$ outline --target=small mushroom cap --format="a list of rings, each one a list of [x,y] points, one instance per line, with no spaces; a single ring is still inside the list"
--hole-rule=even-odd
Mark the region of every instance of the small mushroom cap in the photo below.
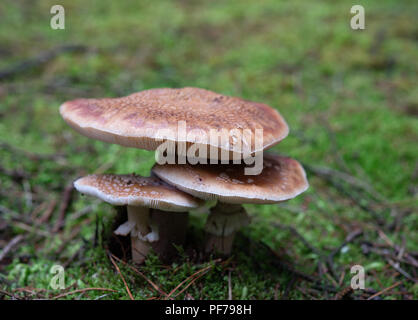
[[[207,200],[212,199],[217,199],[222,202],[229,203],[256,203],[261,204],[281,202],[295,197],[306,190],[309,186],[304,169],[296,160],[283,156],[268,154],[264,154],[263,163],[263,171],[258,175],[244,175],[244,165],[231,164],[209,165],[191,165],[187,164],[181,165],[160,165],[156,164],[152,169],[153,173],[166,182],[175,186],[179,189],[191,194],[196,197]]]
[[[113,205],[120,206],[126,205],[137,206],[141,206],[168,211],[179,212],[183,212],[199,206],[199,200],[165,183],[156,177],[143,177],[136,175],[124,175],[104,174],[102,175],[89,175],[79,179],[74,182],[74,187],[81,193],[90,195],[98,198]]]
[[[237,138],[229,133],[233,129],[250,129],[253,137],[242,136],[242,145],[246,145],[250,152],[257,152],[272,146],[286,137],[289,131],[287,124],[278,112],[265,104],[248,101],[239,98],[227,96],[203,89],[190,87],[178,89],[171,89],[167,88],[146,90],[120,98],[90,99],[79,99],[66,102],[60,106],[60,112],[65,121],[77,131],[85,136],[107,142],[121,145],[149,150],[155,150],[164,140],[176,142],[184,142],[188,144],[196,143],[239,154],[244,153],[236,150]],[[217,145],[210,141],[210,129],[228,132],[227,139],[219,141]],[[263,146],[256,148],[254,136],[257,129],[263,129]],[[185,121],[187,128],[186,138],[178,135],[179,121]],[[187,135],[192,132],[204,132],[207,138],[202,138],[203,134]],[[161,133],[160,129],[170,130],[172,134]]]

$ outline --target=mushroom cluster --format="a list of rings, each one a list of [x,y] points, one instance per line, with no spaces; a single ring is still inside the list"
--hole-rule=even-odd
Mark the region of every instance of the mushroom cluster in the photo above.
[[[205,248],[207,252],[217,252],[227,255],[231,252],[234,236],[238,229],[249,224],[250,220],[242,204],[269,204],[281,202],[295,197],[307,189],[308,185],[305,173],[302,167],[296,160],[286,157],[265,153],[263,161],[263,169],[260,175],[245,175],[244,166],[231,164],[219,165],[154,165],[152,172],[166,182],[175,186],[179,189],[201,199],[217,199],[217,203],[211,210],[205,225],[207,236]]]
[[[276,203],[290,199],[305,191],[309,187],[303,168],[296,160],[263,152],[285,138],[289,130],[284,118],[274,109],[264,104],[227,96],[199,88],[165,89],[146,90],[121,98],[93,99],[78,99],[61,104],[60,113],[64,120],[79,133],[91,138],[124,146],[157,151],[156,157],[157,161],[150,177],[111,174],[86,176],[75,181],[74,186],[79,192],[96,197],[115,206],[127,206],[128,220],[113,231],[119,235],[131,236],[132,258],[135,263],[143,263],[151,247],[164,261],[175,255],[175,246],[184,244],[188,216],[187,212],[200,206],[204,200],[217,200],[217,204],[211,209],[206,222],[205,252],[230,255],[235,234],[240,228],[248,224],[250,220],[242,204],[250,203],[263,204]],[[247,160],[257,154],[262,156],[262,166],[256,174],[248,174],[248,164],[255,163]],[[174,156],[174,162],[157,160]],[[172,143],[164,149],[165,157],[160,148],[167,142]],[[223,133],[213,140],[213,131]],[[242,134],[246,129],[250,134]],[[250,133],[257,132],[258,136]]]

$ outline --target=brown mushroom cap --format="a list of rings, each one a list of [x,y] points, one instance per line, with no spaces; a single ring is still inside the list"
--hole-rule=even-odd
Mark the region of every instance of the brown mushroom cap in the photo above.
[[[165,183],[156,177],[143,177],[136,175],[124,175],[104,174],[102,175],[89,175],[79,179],[74,182],[74,186],[79,192],[93,196],[98,198],[113,205],[120,206],[126,205],[137,206],[141,206],[168,211],[179,212],[188,211],[199,206],[199,200],[195,199],[191,196]]]
[[[244,175],[244,165],[228,164],[222,165],[191,165],[187,164],[183,165],[160,165],[156,164],[152,169],[153,173],[163,180],[196,197],[207,200],[212,199],[217,199],[226,203],[275,203],[287,200],[295,197],[306,190],[309,186],[304,169],[296,160],[282,156],[268,154],[264,154],[263,163],[263,170],[261,174],[257,175]]]
[[[272,146],[286,137],[289,130],[285,121],[278,112],[265,104],[248,101],[239,98],[227,96],[203,89],[189,87],[180,89],[171,89],[167,88],[146,90],[121,98],[91,99],[79,99],[66,102],[60,106],[60,113],[66,122],[83,135],[106,142],[149,150],[155,150],[162,142],[158,133],[158,129],[170,129],[175,135],[165,138],[169,141],[177,142],[196,143],[195,139],[183,139],[177,136],[178,121],[185,121],[187,125],[187,132],[194,130],[204,131],[208,137],[211,129],[221,130],[226,129],[228,132],[233,129],[250,129],[254,136],[256,129],[263,129],[263,148],[256,148],[254,139],[247,141],[245,137],[243,142],[252,147],[250,152],[257,152]],[[219,150],[233,151],[235,141],[230,136],[230,141],[214,146]],[[209,139],[201,144],[210,145]]]

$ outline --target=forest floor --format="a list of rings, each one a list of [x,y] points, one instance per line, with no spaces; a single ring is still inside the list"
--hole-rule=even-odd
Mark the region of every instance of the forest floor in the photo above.
[[[417,1],[366,1],[366,30],[356,31],[349,29],[351,1],[177,1],[62,1],[66,11],[66,30],[52,30],[49,25],[51,7],[56,1],[28,1],[2,0],[0,7],[0,299],[173,299],[417,299],[418,231],[418,150],[417,146],[418,126],[418,27],[415,14],[418,9]],[[181,87],[185,86],[203,87],[220,93],[266,103],[278,109],[289,124],[290,135],[272,150],[299,159],[305,166],[310,184],[309,190],[295,199],[278,205],[247,205],[253,223],[239,234],[231,257],[227,259],[208,258],[200,255],[206,214],[203,209],[191,213],[187,243],[173,264],[164,265],[152,254],[144,266],[134,266],[110,237],[115,213],[112,207],[76,193],[71,184],[77,177],[90,173],[136,173],[147,176],[154,162],[154,153],[94,141],[74,132],[60,117],[58,109],[62,102],[80,97],[115,97],[154,87]],[[353,291],[350,286],[352,265],[362,265],[365,271],[365,289]],[[53,289],[50,285],[53,265],[62,265],[65,271],[65,289]]]

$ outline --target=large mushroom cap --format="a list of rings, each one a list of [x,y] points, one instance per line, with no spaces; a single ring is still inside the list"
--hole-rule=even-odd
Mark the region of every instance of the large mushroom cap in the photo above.
[[[80,133],[92,138],[129,147],[133,147],[151,150],[155,150],[162,142],[160,129],[171,130],[173,135],[165,136],[166,140],[176,142],[196,143],[196,139],[192,137],[178,137],[177,132],[179,121],[186,121],[187,132],[196,131],[204,132],[208,138],[204,141],[198,141],[207,146],[214,145],[210,141],[210,130],[220,130],[248,129],[252,132],[253,138],[244,137],[241,144],[250,146],[250,152],[257,152],[276,144],[287,136],[289,130],[285,121],[278,112],[265,104],[248,101],[239,98],[227,96],[203,89],[188,87],[180,89],[171,89],[167,88],[146,90],[121,98],[91,99],[79,99],[66,102],[60,106],[60,112],[65,121]],[[229,141],[221,142],[213,146],[220,150],[239,153],[234,148],[234,137],[230,137]],[[262,148],[256,148],[254,136],[257,129],[263,129],[263,143]]]
[[[188,211],[199,206],[199,200],[195,199],[191,196],[165,183],[156,177],[143,177],[136,175],[124,175],[105,174],[101,175],[89,175],[76,180],[74,183],[75,188],[81,193],[90,195],[116,206],[128,205],[135,206],[145,206],[150,208],[168,211],[181,212]]]
[[[244,165],[229,164],[221,165],[191,165],[187,164],[183,165],[160,165],[156,164],[152,169],[153,173],[163,180],[190,194],[202,199],[218,199],[223,202],[228,203],[275,203],[293,198],[306,190],[309,186],[304,169],[296,160],[282,156],[268,154],[264,154],[263,163],[263,170],[261,174],[257,175],[244,175]]]

